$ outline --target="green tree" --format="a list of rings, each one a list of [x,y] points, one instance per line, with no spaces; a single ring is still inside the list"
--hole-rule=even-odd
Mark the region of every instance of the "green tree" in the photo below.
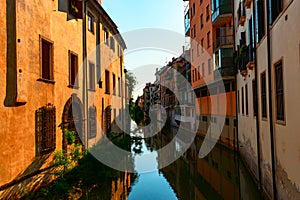
[[[137,81],[136,77],[132,72],[128,71],[127,71],[125,75],[126,78],[129,82],[129,87],[128,85],[129,89],[128,87],[129,91],[129,96],[131,99],[133,91],[138,82]]]

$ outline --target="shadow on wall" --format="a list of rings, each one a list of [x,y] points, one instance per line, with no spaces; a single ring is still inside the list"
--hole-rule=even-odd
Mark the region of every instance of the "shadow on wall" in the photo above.
[[[0,187],[0,194],[1,198],[6,199],[14,199],[22,196],[22,194],[36,189],[43,185],[46,185],[50,181],[52,176],[51,169],[53,167],[42,168],[42,167],[47,161],[51,154],[36,157],[32,163],[28,166],[26,170],[21,173],[12,181],[11,182]]]

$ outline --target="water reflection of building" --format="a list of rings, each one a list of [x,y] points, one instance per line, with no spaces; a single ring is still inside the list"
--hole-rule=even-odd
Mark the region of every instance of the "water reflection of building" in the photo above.
[[[198,152],[203,142],[203,137],[197,136],[194,142],[189,149],[185,152],[183,156],[170,165],[160,170],[170,183],[177,195],[181,199],[240,199],[240,195],[243,198],[251,195],[257,199],[260,197],[253,181],[245,168],[239,168],[239,160],[237,155],[233,151],[218,144],[212,150],[203,160],[198,157]],[[159,149],[169,143],[176,134],[176,130],[173,131],[165,132],[147,140],[149,146],[151,146],[155,149]],[[176,150],[173,152],[169,152],[171,155],[158,155],[159,162],[164,162],[164,159],[169,159],[172,155],[177,153]],[[244,194],[240,194],[240,183],[241,181],[242,183]],[[175,141],[173,149],[177,149]],[[240,182],[240,176],[241,172],[243,178]]]
[[[111,195],[111,200],[125,200],[129,199],[127,198],[129,194],[131,185],[131,174],[127,172],[123,172],[125,173],[121,173],[121,177],[116,180],[112,182]]]

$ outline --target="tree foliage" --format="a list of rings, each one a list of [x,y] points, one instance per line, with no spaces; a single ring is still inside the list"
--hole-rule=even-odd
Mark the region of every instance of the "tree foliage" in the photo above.
[[[129,96],[131,99],[133,91],[135,88],[135,87],[137,84],[138,83],[136,77],[132,72],[128,71],[127,71],[125,75],[126,78],[129,82],[128,88],[129,90]]]

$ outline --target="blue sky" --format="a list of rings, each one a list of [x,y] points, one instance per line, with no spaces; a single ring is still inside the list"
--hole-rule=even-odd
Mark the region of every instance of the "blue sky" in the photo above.
[[[102,5],[108,13],[118,26],[120,32],[125,32],[141,28],[162,28],[167,29],[181,33],[185,32],[184,31],[184,19],[183,15],[184,11],[184,2],[181,0],[118,0],[102,0]]]
[[[138,79],[138,84],[134,96],[140,95],[146,82],[155,82],[155,69],[163,66],[174,57],[178,57],[182,52],[182,46],[185,45],[184,28],[184,7],[185,3],[181,0],[102,0],[102,6],[118,26],[119,30],[123,37],[128,48],[125,52],[125,68],[133,72]],[[148,43],[148,47],[144,46],[144,41]],[[144,32],[140,30],[144,28]],[[131,39],[136,37],[136,40]],[[149,29],[156,29],[154,31]],[[145,33],[145,28],[147,29]],[[151,34],[146,33],[151,32]]]

